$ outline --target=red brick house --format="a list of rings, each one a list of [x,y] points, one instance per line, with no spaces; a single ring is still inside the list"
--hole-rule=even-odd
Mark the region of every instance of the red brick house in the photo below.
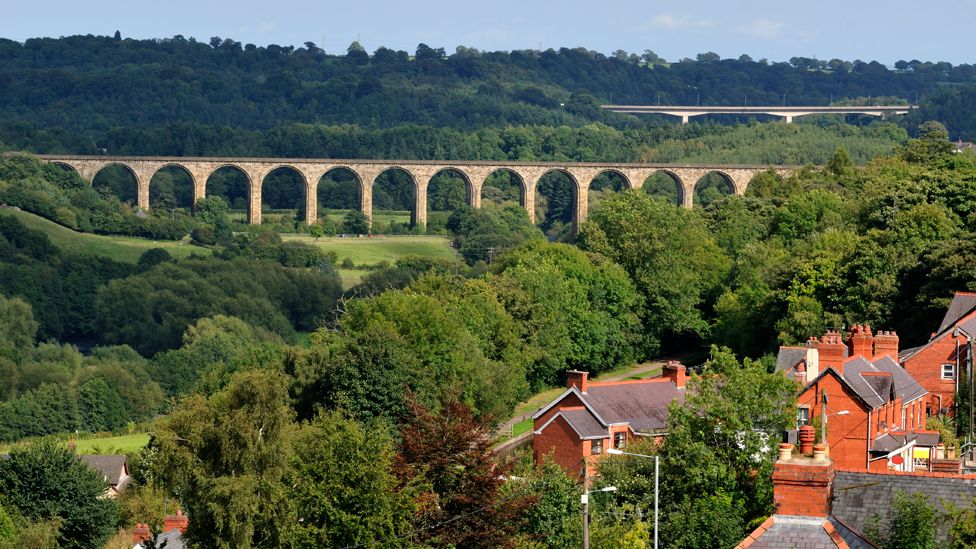
[[[939,443],[939,433],[925,430],[925,404],[928,393],[897,361],[897,335],[888,331],[873,335],[869,326],[854,326],[845,343],[838,332],[830,332],[819,339],[813,337],[806,348],[782,347],[778,356],[777,367],[801,385],[798,400],[797,426],[826,420],[828,444],[834,461],[840,466],[853,469],[913,471],[916,465],[927,467],[932,448]]]
[[[536,462],[541,464],[548,454],[571,475],[582,475],[585,462],[588,476],[594,473],[594,464],[605,452],[607,448],[625,448],[634,437],[660,437],[664,435],[667,424],[669,404],[674,401],[683,402],[686,374],[684,366],[676,362],[669,362],[664,368],[662,377],[641,380],[609,382],[589,382],[587,372],[568,371],[566,391],[533,415],[533,449]]]
[[[930,393],[925,404],[928,416],[944,413],[955,416],[955,398],[961,373],[971,371],[973,352],[973,340],[976,335],[976,293],[964,292],[957,292],[946,313],[940,326],[927,343],[919,347],[904,350],[899,357],[903,366]]]

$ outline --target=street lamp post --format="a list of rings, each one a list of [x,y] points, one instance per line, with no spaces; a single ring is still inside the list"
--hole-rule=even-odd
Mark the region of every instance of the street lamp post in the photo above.
[[[581,497],[582,509],[583,537],[583,549],[589,549],[589,519],[588,498],[590,491],[584,484],[584,491]],[[618,489],[614,486],[610,486],[595,490],[597,492],[614,492]]]
[[[655,471],[654,494],[654,549],[658,549],[659,497],[659,457],[642,454],[627,452],[614,448],[607,448],[606,453],[614,455],[624,455],[654,459]]]

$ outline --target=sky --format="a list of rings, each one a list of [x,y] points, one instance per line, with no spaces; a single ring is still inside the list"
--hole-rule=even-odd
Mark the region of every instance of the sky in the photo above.
[[[359,0],[233,0],[5,0],[0,21],[0,37],[21,41],[33,37],[54,37],[81,34],[111,35],[118,29],[125,38],[167,38],[178,34],[206,42],[213,36],[259,45],[300,45],[311,41],[331,53],[341,53],[356,39],[371,52],[381,46],[412,52],[420,42],[452,52],[458,44],[485,51],[582,47],[608,54],[618,49],[641,53],[647,48],[672,61],[710,51],[727,58],[746,54],[757,60],[785,61],[794,56],[827,59],[878,61],[890,66],[899,59],[976,64],[976,49],[969,29],[976,18],[976,0],[905,1],[847,0],[770,1],[766,0],[623,0],[611,1],[549,0],[437,0],[381,1]]]

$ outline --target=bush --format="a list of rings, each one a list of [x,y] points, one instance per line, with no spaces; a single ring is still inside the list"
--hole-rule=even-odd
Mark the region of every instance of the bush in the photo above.
[[[194,229],[191,233],[191,239],[192,243],[202,246],[212,246],[216,244],[217,240],[215,232],[211,227],[203,226]]]
[[[363,212],[356,210],[352,210],[345,214],[342,223],[342,229],[344,233],[351,234],[369,234],[370,230],[368,220],[366,216]]]

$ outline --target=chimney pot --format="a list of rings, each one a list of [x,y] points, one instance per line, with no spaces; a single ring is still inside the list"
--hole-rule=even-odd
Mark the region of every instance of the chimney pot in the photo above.
[[[793,444],[787,443],[781,443],[779,446],[779,455],[778,459],[782,461],[788,461],[792,458]]]
[[[804,425],[799,428],[800,453],[804,455],[810,455],[813,449],[813,445],[815,437],[815,429],[810,425]]]

